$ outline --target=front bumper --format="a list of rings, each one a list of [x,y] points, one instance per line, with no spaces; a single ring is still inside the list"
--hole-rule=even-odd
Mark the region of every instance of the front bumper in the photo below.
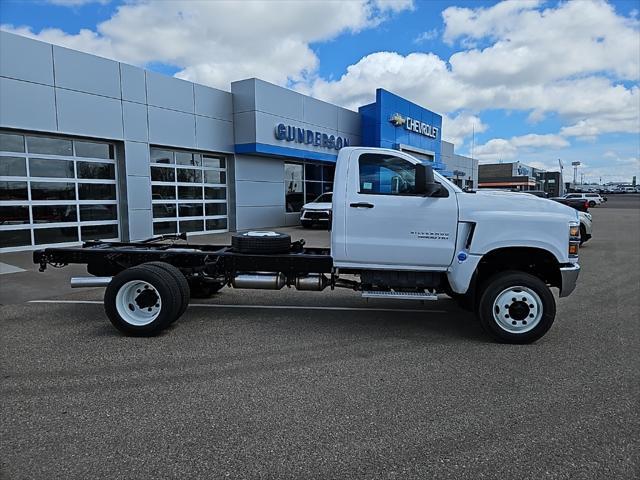
[[[560,268],[562,282],[559,296],[564,297],[568,296],[574,291],[579,274],[580,270],[580,264],[574,264],[566,265]]]
[[[328,222],[330,218],[330,211],[326,210],[306,210],[302,212],[301,217],[300,216],[301,221],[318,222]]]

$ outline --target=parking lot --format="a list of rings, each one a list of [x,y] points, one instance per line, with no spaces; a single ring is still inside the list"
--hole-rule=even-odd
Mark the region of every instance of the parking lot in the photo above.
[[[81,269],[40,274],[30,271],[0,275],[2,402],[0,454],[3,478],[297,478],[637,478],[640,384],[638,357],[640,296],[640,195],[618,195],[594,210],[594,236],[580,251],[581,275],[575,294],[558,302],[557,320],[549,333],[534,345],[519,346],[492,343],[472,316],[447,299],[433,303],[362,299],[357,292],[274,292],[225,289],[212,299],[196,301],[173,327],[156,338],[126,338],[111,327],[101,305],[102,289],[68,292],[65,279]],[[27,254],[0,256],[0,262],[29,270]],[[320,243],[327,240],[327,232],[295,230],[295,235]]]

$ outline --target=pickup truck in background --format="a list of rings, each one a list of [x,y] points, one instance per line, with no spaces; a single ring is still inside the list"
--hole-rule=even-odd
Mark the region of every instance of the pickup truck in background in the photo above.
[[[106,314],[114,327],[128,335],[154,335],[168,327],[186,311],[192,291],[211,295],[223,287],[281,290],[285,286],[311,292],[344,287],[359,292],[364,298],[422,300],[436,300],[444,293],[475,313],[485,331],[500,342],[529,343],[541,338],[551,327],[556,315],[556,302],[551,289],[558,288],[560,298],[573,293],[580,269],[578,262],[580,227],[577,211],[566,206],[533,196],[506,192],[464,192],[425,164],[405,152],[367,147],[347,147],[340,150],[337,161],[332,202],[331,248],[306,248],[303,241],[291,242],[289,235],[267,231],[250,231],[233,235],[231,245],[204,245],[177,243],[177,236],[164,236],[140,242],[86,242],[82,247],[48,248],[34,252],[34,260],[43,271],[47,265],[86,264],[90,277],[73,278],[71,286],[106,286],[104,301]]]
[[[322,194],[312,201],[303,205],[301,211],[300,221],[303,228],[311,228],[316,225],[319,225],[327,229],[331,221],[332,211],[332,192],[327,192]]]
[[[602,197],[599,193],[568,193],[562,197],[569,200],[586,200],[588,203],[588,207],[592,208],[601,204],[607,201],[606,197]]]

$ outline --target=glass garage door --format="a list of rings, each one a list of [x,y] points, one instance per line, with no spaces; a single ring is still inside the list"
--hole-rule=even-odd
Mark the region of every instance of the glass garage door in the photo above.
[[[23,133],[0,132],[0,251],[10,251],[50,245],[68,244],[97,239],[119,239],[116,178],[115,146],[109,143]]]
[[[227,198],[226,159],[222,156],[197,152],[171,150],[152,147],[151,152],[151,170],[154,235],[177,233],[214,233],[228,231],[227,216]]]

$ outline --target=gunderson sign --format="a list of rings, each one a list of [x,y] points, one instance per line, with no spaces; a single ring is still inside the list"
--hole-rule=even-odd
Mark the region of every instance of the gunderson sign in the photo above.
[[[348,138],[328,134],[316,131],[305,129],[281,123],[275,126],[275,138],[278,140],[322,147],[325,148],[339,150],[343,147],[349,146],[349,142]]]
[[[411,118],[412,117],[405,117],[398,113],[394,113],[388,120],[395,126],[404,126],[405,129],[425,136],[431,138],[437,138],[438,128]]]

